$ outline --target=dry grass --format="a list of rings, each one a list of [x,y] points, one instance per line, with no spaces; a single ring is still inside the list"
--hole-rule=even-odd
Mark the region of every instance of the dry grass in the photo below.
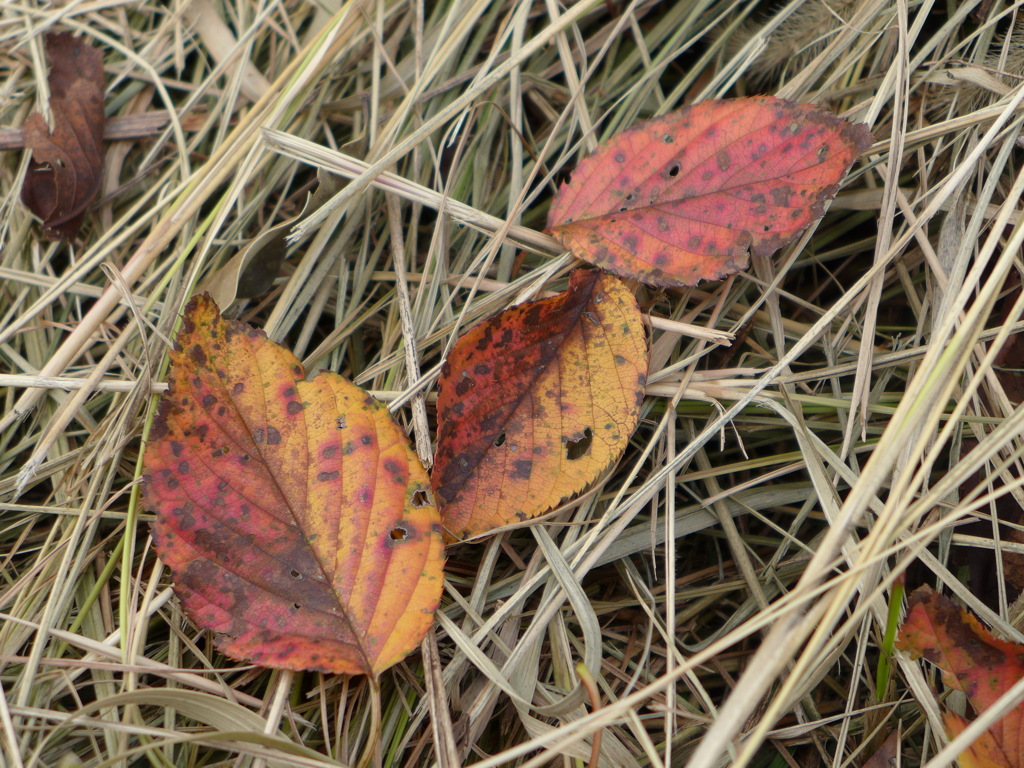
[[[41,35],[54,26],[84,34],[105,51],[109,117],[168,110],[171,124],[147,137],[108,144],[104,191],[74,247],[46,242],[16,197],[24,167],[19,152],[5,155],[0,212],[0,384],[5,402],[0,430],[0,741],[7,766],[248,765],[587,765],[594,733],[602,733],[600,766],[858,766],[899,728],[905,765],[947,765],[935,686],[923,667],[899,654],[887,676],[882,647],[894,579],[942,583],[1006,637],[1017,638],[1015,594],[989,550],[1003,541],[995,520],[1019,499],[1021,412],[1015,412],[1013,335],[1022,328],[1019,282],[1023,179],[1019,166],[1022,41],[1011,35],[1016,9],[999,3],[790,2],[784,6],[701,0],[661,3],[448,0],[425,8],[415,2],[232,0],[50,3],[11,0],[0,7],[0,125],[20,126],[41,90]],[[639,296],[651,318],[652,372],[642,423],[618,469],[547,523],[449,551],[446,598],[423,652],[382,676],[380,741],[370,730],[372,690],[364,680],[276,673],[229,662],[182,615],[151,547],[138,493],[140,457],[180,307],[251,239],[300,213],[321,169],[349,180],[290,230],[285,261],[264,268],[274,283],[230,312],[265,328],[314,369],[338,370],[387,401],[427,451],[433,386],[444,351],[463,328],[511,303],[563,286],[571,261],[541,232],[554,182],[601,140],[639,119],[703,99],[764,91],[825,106],[871,126],[879,142],[858,164],[825,219],[790,248],[721,284]],[[603,705],[593,712],[575,668],[581,660],[597,681]],[[964,566],[972,556],[997,576],[984,591]],[[954,531],[975,519],[974,539]],[[395,263],[394,228],[405,235]]]

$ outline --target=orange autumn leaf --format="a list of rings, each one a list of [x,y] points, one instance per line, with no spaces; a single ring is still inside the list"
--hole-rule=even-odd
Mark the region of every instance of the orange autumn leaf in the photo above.
[[[571,274],[568,290],[551,298],[520,304],[473,328],[456,342],[443,367],[438,394],[438,438],[432,480],[447,537],[466,540],[538,516],[589,485],[622,454],[636,426],[645,391],[648,355],[641,315],[636,300],[620,279],[599,271],[578,270]]]
[[[322,372],[308,382],[296,357],[249,325],[224,319],[208,294],[189,302],[171,359],[170,390],[163,396],[145,457],[145,504],[157,517],[152,529],[156,549],[173,574],[177,593],[187,614],[201,627],[216,632],[218,648],[232,658],[278,668],[376,676],[415,649],[430,626],[442,589],[443,546],[438,512],[429,497],[427,474],[410,448],[407,437],[382,405],[336,373]]]
[[[975,710],[980,713],[991,706],[1024,675],[1024,646],[995,638],[974,616],[945,597],[937,594],[929,587],[923,586],[914,591],[908,600],[910,610],[900,632],[897,647],[916,657],[922,656],[940,669],[945,684],[964,693]],[[1024,765],[1024,705],[1020,705],[991,727],[958,758],[961,768],[1019,768]],[[967,726],[968,722],[955,713],[948,712],[943,715],[948,735],[953,738]]]
[[[677,286],[717,279],[747,268],[748,254],[771,255],[824,213],[823,203],[835,196],[839,183],[857,157],[874,141],[865,126],[848,122],[815,107],[766,96],[702,102],[634,126],[611,138],[577,166],[570,181],[560,187],[549,212],[548,231],[578,258],[615,273],[654,285]]]
[[[1013,760],[1000,743],[999,739],[990,731],[984,731],[980,737],[958,756],[957,761],[960,768],[1013,768],[1022,764],[1020,758]],[[957,736],[969,725],[969,721],[955,713],[947,711],[942,714],[947,736],[952,739]]]

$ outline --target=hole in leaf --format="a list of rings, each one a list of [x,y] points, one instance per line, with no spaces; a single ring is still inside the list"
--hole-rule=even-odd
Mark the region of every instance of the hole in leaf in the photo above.
[[[764,225],[762,229],[766,232],[770,230],[770,225]]]
[[[493,444],[495,447],[499,447],[503,445],[506,441],[506,433],[503,429],[495,439]]]
[[[679,175],[680,169],[680,164],[675,164],[670,167],[669,172],[669,177],[675,177]]]
[[[297,603],[293,603],[293,608],[296,612],[297,611],[302,608],[301,604]]]
[[[401,541],[406,539],[408,534],[407,530],[401,527],[396,527],[390,531],[389,536],[392,541]]]
[[[345,429],[347,426],[346,415],[343,414],[338,416],[336,420],[336,428],[340,430]]]
[[[629,193],[625,196],[624,200],[628,201],[632,200],[634,197],[633,193]]]
[[[299,580],[303,580],[303,575],[298,571],[293,568],[290,572],[290,576],[295,579]]]
[[[619,210],[619,212],[625,212],[627,210],[626,207],[621,207]]]
[[[590,427],[586,427],[581,438],[574,441],[573,440],[567,441],[566,448],[566,458],[571,461],[578,460],[589,453],[593,438],[593,432]]]
[[[431,501],[428,492],[424,490],[418,490],[414,492],[411,502],[411,505],[416,508],[422,508],[430,505]]]

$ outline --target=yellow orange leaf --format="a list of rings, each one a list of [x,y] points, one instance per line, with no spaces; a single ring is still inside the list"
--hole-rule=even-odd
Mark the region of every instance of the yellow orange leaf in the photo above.
[[[1024,675],[1024,646],[996,638],[973,615],[924,585],[913,592],[908,601],[910,608],[896,647],[931,661],[941,670],[943,683],[964,693],[975,710],[980,712],[990,707]],[[969,746],[957,759],[962,768],[1019,768],[1024,765],[1024,705],[1018,705]],[[955,713],[948,712],[943,715],[948,735],[953,738],[967,726],[968,722]]]
[[[1020,765],[1020,754],[1016,761],[1005,752],[996,735],[989,731],[985,731],[979,738],[968,746],[957,758],[960,768],[1010,768]],[[955,738],[970,724],[966,719],[955,713],[947,711],[943,713],[943,720],[949,739]]]
[[[637,424],[645,390],[648,355],[642,320],[635,298],[620,279],[599,271],[578,270],[571,275],[568,290],[554,297],[518,305],[473,328],[458,341],[446,360],[439,383],[438,410],[438,442],[432,479],[448,538],[469,539],[506,525],[536,517],[584,488],[621,456]]]
[[[174,575],[175,589],[187,613],[199,626],[216,632],[219,649],[231,657],[273,667],[376,676],[414,649],[430,626],[442,589],[443,546],[438,513],[429,496],[427,474],[385,408],[343,377],[324,371],[308,382],[297,359],[256,328],[221,318],[217,306],[206,294],[189,302],[171,359],[170,390],[163,396],[145,459],[145,502],[158,517],[152,528],[157,550]]]

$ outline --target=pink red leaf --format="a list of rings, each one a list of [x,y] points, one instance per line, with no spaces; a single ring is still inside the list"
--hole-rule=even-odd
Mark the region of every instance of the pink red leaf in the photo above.
[[[620,457],[636,426],[645,391],[648,357],[642,319],[635,299],[619,278],[596,271],[578,270],[571,275],[568,290],[554,297],[515,306],[470,330],[454,346],[443,367],[438,396],[438,442],[432,479],[447,536],[462,540],[482,535],[496,528],[534,518],[586,487]]]
[[[218,646],[230,657],[272,667],[375,676],[416,647],[431,624],[442,588],[443,546],[438,512],[428,496],[429,480],[403,433],[384,407],[337,374],[322,372],[308,382],[296,357],[250,326],[220,318],[218,307],[205,295],[189,302],[171,359],[170,389],[163,397],[146,455],[145,502],[158,517],[152,529],[157,550],[174,575],[175,589],[187,613],[200,626],[218,633]]]
[[[615,273],[659,286],[695,285],[698,281],[716,279],[746,268],[749,252],[769,256],[823,214],[823,203],[835,195],[838,184],[855,159],[873,143],[864,125],[852,124],[818,108],[767,97],[703,102],[637,125],[611,138],[577,167],[570,182],[561,186],[549,213],[548,230],[577,257]]]
[[[972,614],[925,586],[914,591],[908,601],[911,609],[901,629],[897,647],[915,656],[922,656],[940,668],[944,684],[965,693],[975,711],[983,712],[1024,676],[1024,646],[995,638]],[[964,768],[995,766],[1011,768],[1024,766],[1024,706],[1019,706],[999,721],[961,755],[959,761]],[[953,737],[966,727],[967,721],[953,713],[946,713],[945,720],[948,734]]]

